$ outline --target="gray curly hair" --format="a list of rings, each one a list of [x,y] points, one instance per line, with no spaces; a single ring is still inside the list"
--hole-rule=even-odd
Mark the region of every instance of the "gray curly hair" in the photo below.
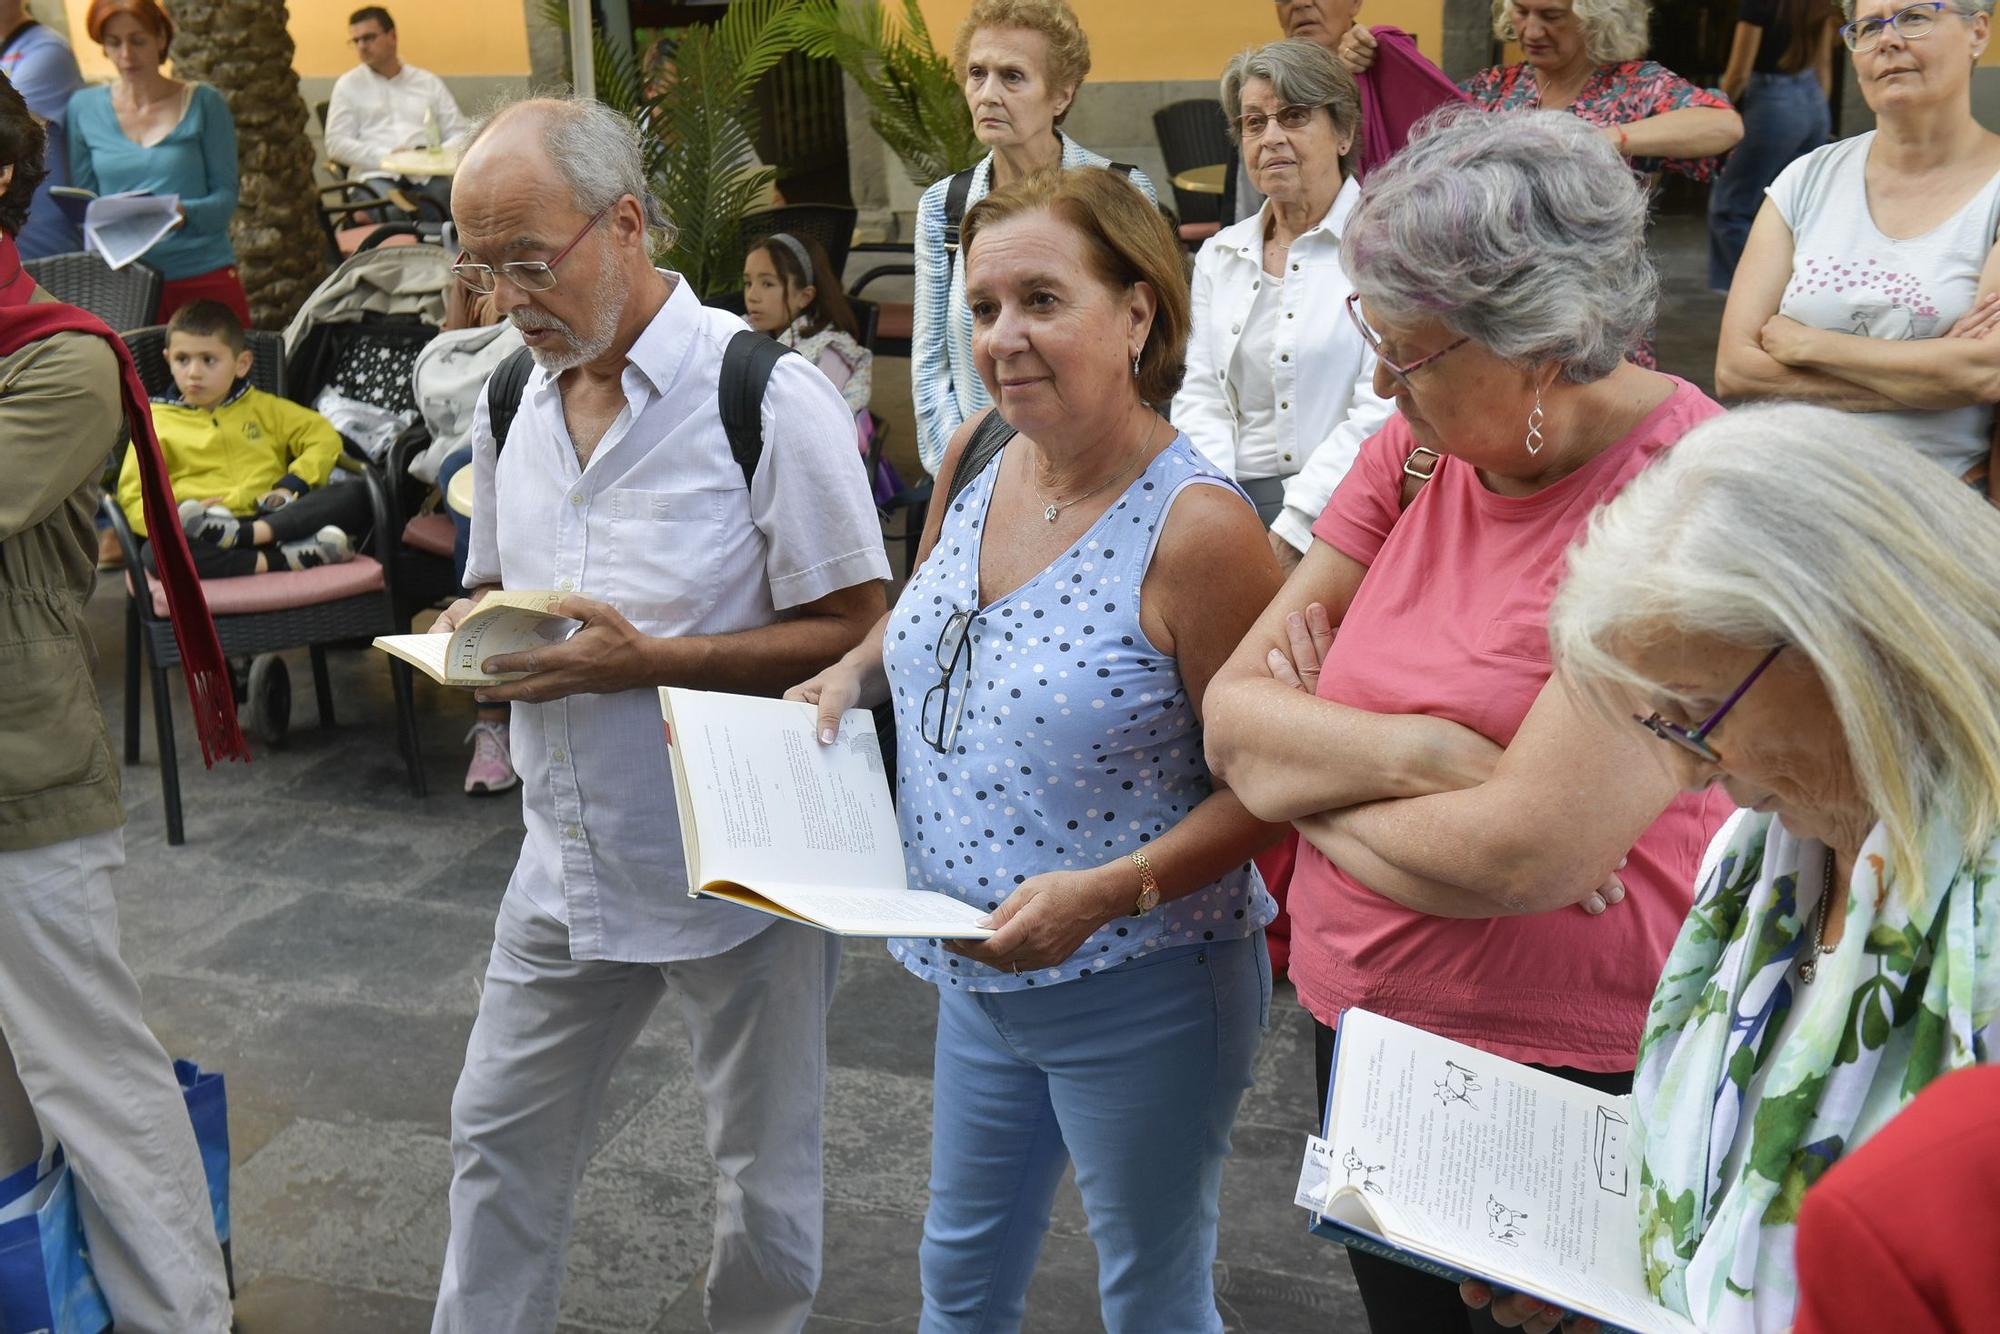
[[[1487,113],[1449,108],[1421,122],[1403,150],[1371,175],[1343,238],[1342,257],[1349,278],[1371,308],[1391,322],[1429,318],[1524,368],[1555,362],[1569,382],[1589,383],[1614,371],[1652,323],[1659,283],[1646,251],[1646,197],[1635,177],[1599,131],[1564,111]]]
[[[1585,32],[1587,58],[1595,66],[1643,59],[1649,47],[1649,8],[1647,0],[1572,0],[1572,12]],[[1493,32],[1501,42],[1512,42],[1518,40],[1512,14],[1515,0],[1493,0]],[[1845,0],[1851,10],[1853,0]]]

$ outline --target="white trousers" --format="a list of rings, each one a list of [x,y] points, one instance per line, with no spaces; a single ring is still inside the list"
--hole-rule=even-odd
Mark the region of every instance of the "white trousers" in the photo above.
[[[546,1334],[556,1328],[565,1247],[572,1227],[574,1196],[588,1160],[604,1092],[614,1068],[665,993],[674,995],[691,1039],[693,1075],[704,1105],[706,1144],[718,1171],[715,1232],[704,1297],[709,1326],[723,1334],[796,1334],[809,1314],[820,1276],[823,1217],[821,1116],[826,1079],[825,1020],[838,974],[839,938],[783,921],[716,957],[660,964],[572,960],[566,927],[510,889],[503,900],[478,1013],[451,1109],[454,1172],[449,1199],[450,1230],[432,1334]]]
[[[25,851],[0,852],[0,1034],[36,1120],[64,1149],[76,1181],[81,1222],[95,1271],[120,1334],[216,1334],[229,1329],[231,1318],[224,1268],[198,1149],[170,1059],[142,1018],[138,984],[119,955],[117,910],[109,876],[124,861],[121,830],[112,830]],[[18,1104],[0,1109],[8,1125],[0,1138],[17,1147],[29,1141]],[[0,1173],[25,1165],[24,1157],[0,1164]]]

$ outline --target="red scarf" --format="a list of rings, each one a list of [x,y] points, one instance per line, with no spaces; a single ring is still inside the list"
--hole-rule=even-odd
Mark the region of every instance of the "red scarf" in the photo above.
[[[146,391],[124,342],[92,314],[57,302],[32,302],[37,287],[22,267],[13,237],[0,231],[0,358],[61,332],[87,333],[107,340],[117,356],[124,413],[138,461],[147,526],[182,663],[204,761],[211,767],[218,759],[251,758],[237,723],[232,683],[179,520],[170,479],[154,430]]]

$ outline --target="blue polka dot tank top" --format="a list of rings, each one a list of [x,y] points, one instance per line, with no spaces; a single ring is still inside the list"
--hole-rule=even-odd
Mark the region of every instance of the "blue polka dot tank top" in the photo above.
[[[1028,879],[1045,872],[1086,869],[1127,858],[1172,828],[1212,792],[1198,724],[1174,659],[1158,651],[1140,628],[1140,591],[1165,515],[1184,486],[1228,485],[1182,434],[1161,452],[1081,538],[1026,584],[983,608],[977,606],[981,534],[998,466],[991,463],[951,504],[933,552],[899,597],[885,634],[884,659],[894,707],[899,764],[899,817],[910,883],[991,910]],[[1163,948],[1246,936],[1272,920],[1277,906],[1248,862],[1198,892],[1167,903],[1141,918],[1115,918],[1057,967],[1016,975],[953,955],[929,939],[892,940],[890,950],[910,971],[939,985],[978,991],[1015,990],[1069,982]],[[928,731],[950,742],[942,754],[925,737],[925,701],[941,679],[940,657],[957,661],[948,688],[931,699]]]

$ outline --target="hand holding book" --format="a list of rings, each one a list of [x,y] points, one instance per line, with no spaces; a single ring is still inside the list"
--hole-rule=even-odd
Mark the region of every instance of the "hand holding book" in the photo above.
[[[609,694],[656,684],[650,668],[649,648],[653,641],[608,604],[576,595],[562,597],[551,610],[581,623],[578,629],[559,643],[489,658],[482,666],[491,675],[515,678],[480,688],[475,694],[479,703],[546,702],[581,694]]]

